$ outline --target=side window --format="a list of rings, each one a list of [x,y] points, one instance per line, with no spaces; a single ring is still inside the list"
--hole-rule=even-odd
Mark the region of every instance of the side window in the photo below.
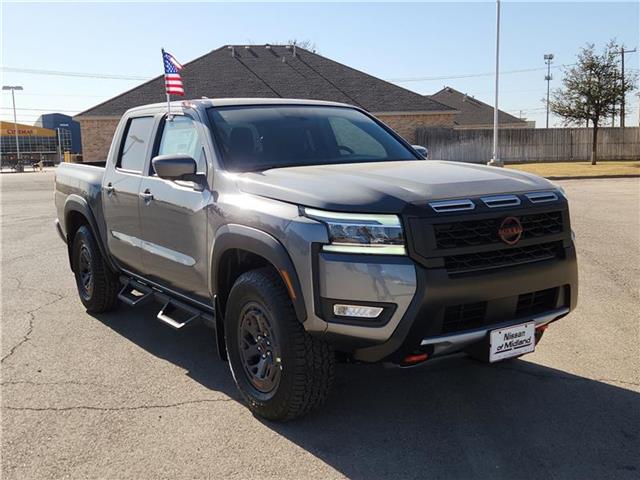
[[[142,173],[144,166],[146,157],[146,153],[154,121],[153,117],[137,117],[129,120],[124,135],[124,140],[118,158],[116,166],[121,169],[133,171]]]
[[[377,141],[374,137],[360,128],[355,124],[345,118],[331,118],[329,122],[333,131],[338,147],[346,147],[346,151],[341,149],[342,154],[348,153],[352,155],[361,155],[374,158],[384,158],[388,155],[382,144]]]
[[[203,147],[194,120],[186,116],[175,116],[171,122],[165,120],[157,155],[178,154],[185,154],[191,156],[197,163],[197,173],[206,173],[206,160]]]

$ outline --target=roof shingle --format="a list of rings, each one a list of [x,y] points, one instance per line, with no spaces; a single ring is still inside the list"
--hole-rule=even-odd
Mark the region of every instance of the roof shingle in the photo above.
[[[388,112],[456,112],[452,108],[437,101],[380,79],[299,47],[295,47],[295,57],[292,47],[281,45],[261,45],[241,46],[236,45],[222,47],[185,64],[182,74],[186,98],[199,98],[205,96],[211,98],[268,98],[273,97],[324,100],[353,104],[375,113]],[[110,116],[119,116],[131,107],[164,101],[165,97],[163,76],[159,76],[137,87],[78,114],[77,117]]]
[[[450,87],[446,87],[429,97],[434,100],[449,106],[459,111],[455,118],[454,124],[467,127],[474,126],[484,126],[493,124],[494,107],[489,105]],[[510,124],[514,126],[525,126],[527,122],[503,111],[498,110],[499,125]]]

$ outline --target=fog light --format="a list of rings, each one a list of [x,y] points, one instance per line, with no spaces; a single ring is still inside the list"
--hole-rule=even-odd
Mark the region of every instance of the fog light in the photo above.
[[[382,313],[383,309],[382,307],[376,307],[356,305],[336,304],[333,307],[334,315],[339,316],[353,317],[366,318],[376,318]]]

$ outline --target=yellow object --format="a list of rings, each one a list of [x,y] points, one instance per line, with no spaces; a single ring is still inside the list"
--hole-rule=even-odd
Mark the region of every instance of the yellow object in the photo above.
[[[34,126],[27,125],[21,124],[17,124],[19,136],[30,136],[53,137],[57,136],[55,130],[47,129]],[[15,126],[13,122],[0,121],[0,136],[15,136]]]

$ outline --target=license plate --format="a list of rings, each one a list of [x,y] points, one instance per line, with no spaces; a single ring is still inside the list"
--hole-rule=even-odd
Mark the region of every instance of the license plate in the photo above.
[[[533,352],[535,348],[535,323],[526,323],[511,327],[490,331],[490,350],[489,361],[494,362],[513,357],[528,353]]]

